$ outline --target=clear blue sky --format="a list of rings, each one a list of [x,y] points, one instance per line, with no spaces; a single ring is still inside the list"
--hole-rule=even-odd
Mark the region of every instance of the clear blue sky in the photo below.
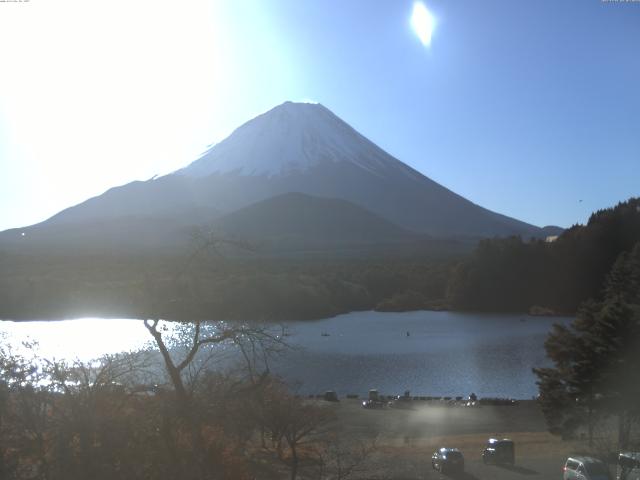
[[[256,0],[168,2],[141,1],[32,0],[28,3],[0,3],[0,230],[38,222],[64,208],[123,183],[173,171],[193,161],[210,144],[220,140],[242,122],[286,100],[319,101],[393,155],[452,190],[487,208],[539,225],[585,222],[590,212],[640,194],[640,3],[591,0],[423,1],[437,21],[430,46],[423,45],[410,25],[413,1],[389,0]]]

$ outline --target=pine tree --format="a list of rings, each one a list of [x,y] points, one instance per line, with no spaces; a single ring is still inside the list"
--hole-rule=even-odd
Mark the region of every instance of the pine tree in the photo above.
[[[545,343],[547,354],[554,363],[555,368],[533,369],[538,377],[541,405],[551,431],[555,433],[570,433],[581,423],[588,425],[590,441],[592,437],[594,421],[601,416],[615,415],[619,418],[618,443],[622,449],[629,441],[629,429],[632,422],[640,416],[640,296],[640,242],[629,252],[622,253],[615,263],[605,282],[603,299],[600,303],[591,301],[584,303],[571,327],[556,326]]]

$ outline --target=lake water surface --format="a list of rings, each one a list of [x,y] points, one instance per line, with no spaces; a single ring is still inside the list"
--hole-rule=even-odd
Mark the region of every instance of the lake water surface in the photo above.
[[[354,312],[323,320],[285,323],[291,335],[286,338],[295,348],[272,361],[272,370],[282,376],[303,394],[335,390],[341,395],[352,393],[363,394],[373,387],[386,394],[397,394],[409,390],[415,395],[448,396],[467,395],[473,391],[480,396],[495,396],[525,399],[537,394],[532,367],[549,365],[542,345],[553,323],[568,323],[571,319],[564,317],[531,317],[524,315],[511,315],[419,311],[399,313]],[[38,354],[45,358],[90,360],[103,354],[134,350],[151,346],[149,334],[140,320],[87,318],[77,320],[30,322],[0,322],[0,331],[14,350],[21,351],[23,341],[36,341]]]

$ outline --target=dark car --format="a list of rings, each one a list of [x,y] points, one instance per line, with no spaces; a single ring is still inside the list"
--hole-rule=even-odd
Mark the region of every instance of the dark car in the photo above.
[[[482,454],[482,459],[485,464],[491,463],[496,464],[504,464],[515,465],[515,450],[514,441],[507,439],[501,439],[490,438]]]
[[[402,396],[395,397],[389,404],[391,406],[396,408],[400,408],[409,409],[413,408],[413,400],[408,391]]]
[[[601,460],[596,458],[585,456],[573,456],[568,458],[563,469],[563,480],[612,480],[607,464]]]
[[[326,401],[334,402],[338,402],[339,400],[336,392],[334,391],[326,391],[324,394],[323,399]]]
[[[431,459],[432,468],[444,474],[456,473],[460,473],[464,472],[464,458],[461,452],[456,448],[447,448],[443,447],[434,452]]]
[[[618,458],[617,471],[616,480],[640,480],[640,452],[621,452]]]

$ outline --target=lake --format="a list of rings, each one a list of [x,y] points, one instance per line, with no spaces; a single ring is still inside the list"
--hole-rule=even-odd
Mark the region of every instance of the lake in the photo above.
[[[532,367],[549,365],[544,352],[544,341],[553,323],[569,323],[572,319],[564,317],[532,317],[525,315],[514,315],[424,311],[393,313],[367,311],[345,314],[323,320],[285,323],[290,334],[286,339],[294,348],[272,362],[272,371],[283,377],[302,394],[335,390],[341,395],[353,393],[362,395],[373,387],[386,394],[399,394],[409,389],[413,395],[448,396],[468,395],[471,391],[479,395],[525,399],[538,394]],[[37,341],[39,355],[45,358],[89,360],[104,354],[135,350],[151,346],[149,334],[140,320],[88,318],[62,321],[0,322],[0,331],[14,351],[22,351],[22,341]]]

